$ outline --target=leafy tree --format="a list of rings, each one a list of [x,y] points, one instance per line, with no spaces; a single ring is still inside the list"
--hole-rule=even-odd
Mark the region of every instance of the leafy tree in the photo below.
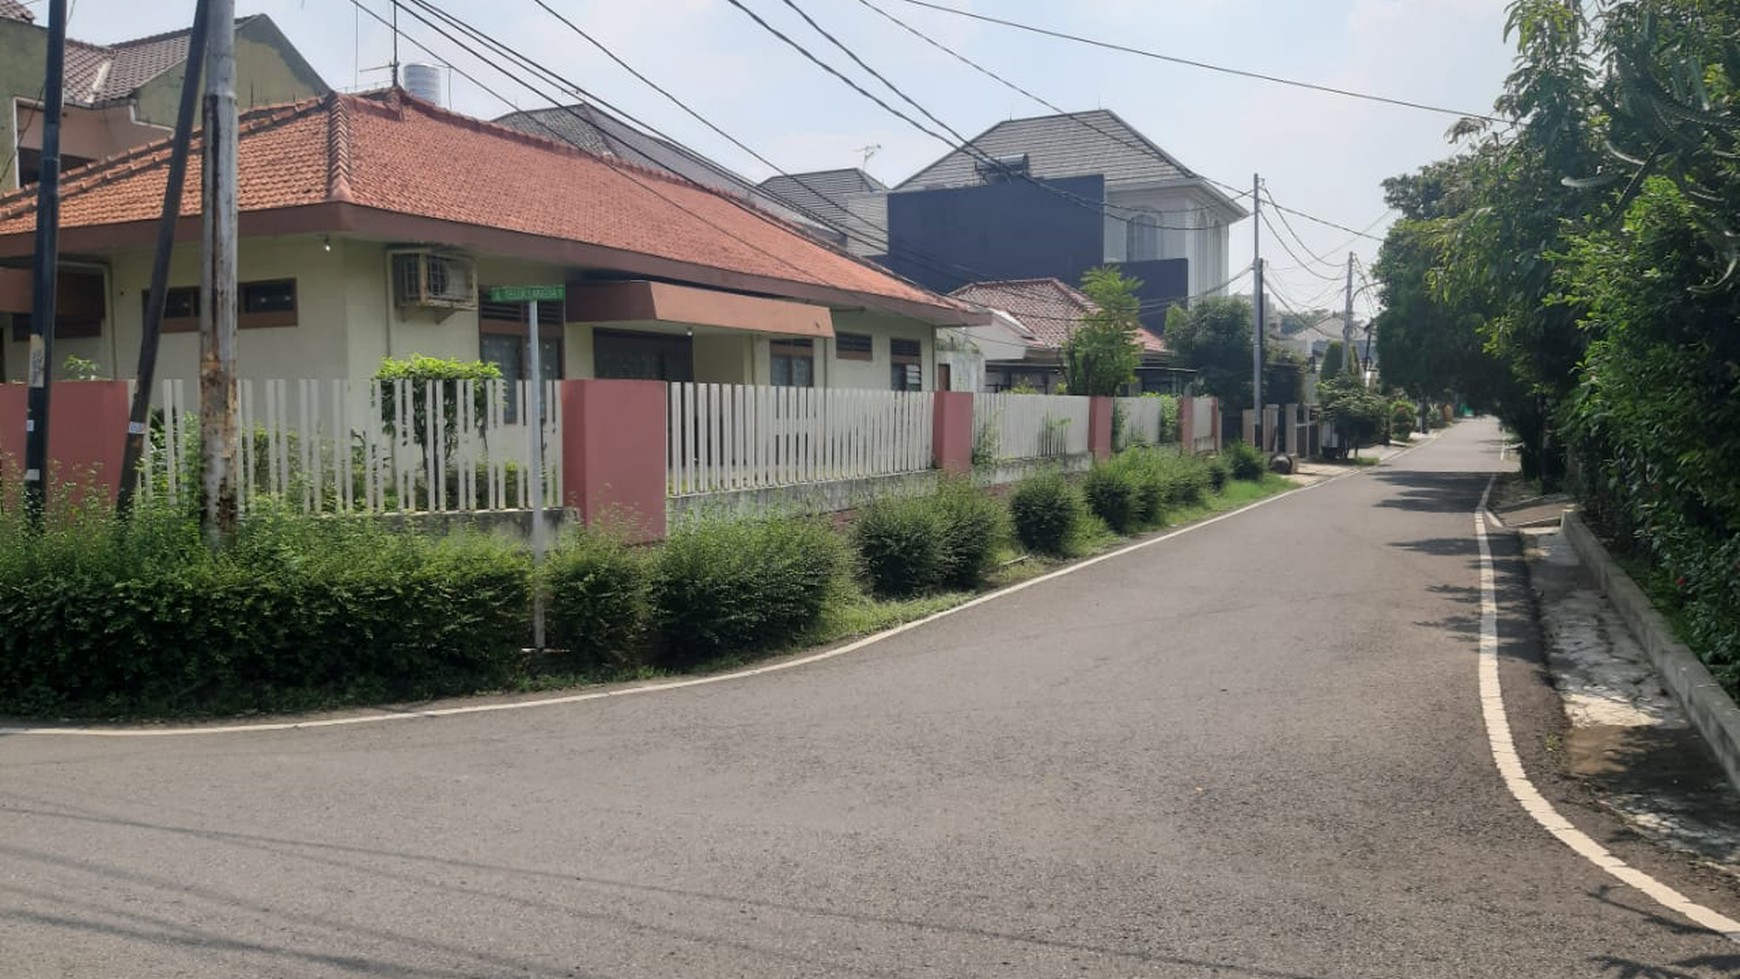
[[[1337,340],[1329,343],[1325,351],[1324,357],[1319,370],[1320,382],[1327,382],[1342,375],[1346,369],[1345,360],[1345,348],[1342,341]]]
[[[1198,371],[1198,384],[1204,392],[1220,398],[1224,406],[1234,410],[1251,407],[1251,345],[1254,312],[1249,301],[1241,297],[1209,297],[1194,301],[1188,309],[1176,306],[1168,311],[1165,333],[1168,344],[1178,355],[1183,364]]]
[[[1099,267],[1086,271],[1081,289],[1099,308],[1085,317],[1064,343],[1062,354],[1067,389],[1072,395],[1115,396],[1123,386],[1135,380],[1135,371],[1140,362],[1141,346],[1138,340],[1140,301],[1136,294],[1142,284],[1140,280],[1125,276],[1115,268]]]
[[[1319,395],[1324,420],[1333,425],[1343,438],[1356,452],[1360,447],[1377,443],[1387,431],[1390,422],[1391,404],[1389,399],[1365,386],[1352,376],[1344,375],[1321,386]]]

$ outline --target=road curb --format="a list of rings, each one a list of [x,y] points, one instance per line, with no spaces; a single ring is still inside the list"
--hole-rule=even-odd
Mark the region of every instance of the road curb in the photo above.
[[[1576,513],[1567,511],[1561,521],[1562,532],[1647,653],[1666,686],[1718,758],[1731,784],[1740,791],[1740,709],[1687,646],[1675,639],[1668,625],[1634,581],[1624,572]]]

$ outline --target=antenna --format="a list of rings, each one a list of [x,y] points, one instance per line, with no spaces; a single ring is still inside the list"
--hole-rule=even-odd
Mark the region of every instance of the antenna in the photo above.
[[[391,87],[398,88],[400,83],[399,60],[399,39],[398,16],[400,3],[394,0],[392,7],[392,20],[391,29],[392,35],[391,66]]]
[[[861,156],[861,167],[867,165],[870,159],[882,148],[881,144],[870,144],[857,149]]]

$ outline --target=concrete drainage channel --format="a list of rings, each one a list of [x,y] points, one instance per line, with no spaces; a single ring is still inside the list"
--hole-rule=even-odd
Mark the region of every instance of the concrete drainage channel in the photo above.
[[[1740,879],[1740,711],[1691,652],[1673,638],[1670,629],[1574,512],[1566,510],[1554,520],[1541,517],[1541,506],[1517,507],[1504,520],[1522,536],[1531,582],[1538,600],[1548,663],[1564,704],[1569,727],[1559,750],[1567,770],[1591,786],[1603,804],[1643,836]]]

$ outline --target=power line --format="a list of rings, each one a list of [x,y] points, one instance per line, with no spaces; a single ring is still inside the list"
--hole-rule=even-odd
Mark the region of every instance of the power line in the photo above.
[[[820,26],[791,0],[783,0],[821,35],[897,95],[954,137],[953,141],[898,109],[819,57],[802,44],[772,24],[740,0],[726,1],[813,64],[886,111],[953,150],[957,149],[992,168],[1003,169],[999,162],[982,151],[970,139],[939,119],[864,61],[835,36]],[[1141,210],[1090,199],[1055,187],[1015,170],[1006,170],[1009,175],[1078,206],[1126,223],[1132,220],[1110,212],[1114,209],[1141,214]],[[1200,230],[1195,228],[1154,225],[1169,230]]]
[[[1468,112],[1400,98],[1379,95],[1303,81],[1140,49],[1112,42],[1076,35],[948,6],[926,0],[902,0],[913,5],[1040,35],[1167,62],[1309,90],[1436,113],[1499,123],[1508,121],[1487,114]]]
[[[1155,147],[1135,141],[1100,127],[1075,113],[1070,112],[936,40],[869,0],[856,0],[862,5],[929,45],[1074,123],[1147,156],[1155,155]],[[1151,212],[1165,214],[1200,214],[1210,212],[1206,207],[1180,210]],[[1251,191],[1245,190],[1231,196],[1234,201],[1250,196]]]
[[[931,46],[946,53],[1040,105],[1074,120],[1110,138],[1111,134],[1099,129],[1003,76],[987,68],[887,12],[868,0],[856,0],[875,11]],[[1362,237],[1382,241],[1369,233],[1370,227],[1376,225],[1376,220],[1363,232],[1280,204],[1270,194],[1270,202],[1279,211],[1296,215],[1308,220],[1352,234],[1355,239]],[[1197,175],[1208,182],[1229,193],[1232,200],[1236,201],[1252,195],[1250,191],[1204,175]],[[934,4],[924,3],[920,5],[1002,23],[1012,23]],[[1153,147],[1139,147],[1146,155],[1154,152]],[[1174,230],[1200,230],[1187,228]]]
[[[1268,218],[1267,213],[1259,213],[1259,217],[1262,223],[1270,232],[1286,253],[1297,263],[1296,269],[1323,280],[1336,281],[1341,277],[1337,275],[1330,275],[1310,267],[1299,256],[1285,238],[1279,232]]]

